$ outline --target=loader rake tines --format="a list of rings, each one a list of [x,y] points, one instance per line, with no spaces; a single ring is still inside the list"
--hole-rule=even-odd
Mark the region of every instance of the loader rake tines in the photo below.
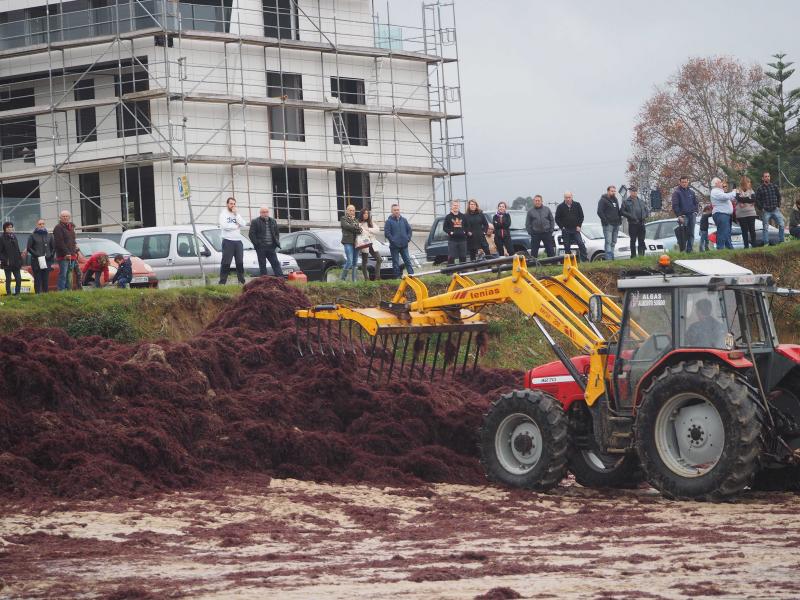
[[[455,377],[466,372],[468,368],[474,370],[487,342],[487,325],[482,322],[478,323],[422,326],[417,325],[380,327],[373,337],[358,323],[348,319],[330,320],[297,317],[296,322],[297,349],[300,356],[352,356],[355,360],[360,354],[368,358],[367,379],[375,381],[387,381],[393,377],[412,379],[419,379],[451,376]]]

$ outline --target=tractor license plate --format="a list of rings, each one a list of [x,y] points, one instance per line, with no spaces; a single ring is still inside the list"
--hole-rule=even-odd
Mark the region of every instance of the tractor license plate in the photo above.
[[[148,277],[146,276],[136,276],[138,277],[133,277],[131,282],[134,283],[147,283],[148,281]]]

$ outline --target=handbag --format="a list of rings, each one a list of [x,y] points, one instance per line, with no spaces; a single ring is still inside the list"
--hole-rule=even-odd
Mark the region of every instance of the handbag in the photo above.
[[[355,248],[358,250],[366,249],[372,245],[372,242],[368,234],[362,233],[357,236]]]
[[[46,270],[48,267],[46,258],[44,255],[37,258],[38,262],[38,266],[40,270]]]

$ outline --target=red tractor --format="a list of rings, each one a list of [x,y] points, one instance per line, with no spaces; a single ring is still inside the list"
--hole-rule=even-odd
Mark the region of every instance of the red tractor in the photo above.
[[[541,489],[555,485],[568,468],[579,483],[592,487],[629,487],[646,480],[668,497],[717,500],[735,494],[747,487],[800,490],[800,345],[779,344],[770,309],[773,295],[799,292],[776,288],[770,275],[757,275],[723,260],[689,260],[677,262],[692,273],[685,275],[660,273],[620,279],[617,286],[624,295],[619,330],[609,335],[605,362],[606,394],[590,407],[585,400],[585,382],[590,370],[590,354],[535,367],[526,374],[523,391],[503,396],[487,415],[482,434],[482,451],[489,478],[509,484]],[[594,322],[601,323],[600,307],[595,299]]]

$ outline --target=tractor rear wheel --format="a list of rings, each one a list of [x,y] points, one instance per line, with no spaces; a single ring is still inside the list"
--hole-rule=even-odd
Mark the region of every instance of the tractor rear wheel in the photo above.
[[[571,407],[569,413],[572,442],[568,454],[568,467],[579,484],[591,488],[614,488],[629,489],[637,487],[644,479],[637,454],[629,452],[625,454],[608,454],[601,451],[594,436],[591,415],[584,403],[574,403]]]
[[[560,403],[550,396],[535,390],[521,390],[502,395],[492,406],[485,416],[480,433],[480,446],[481,460],[488,478],[493,481],[507,485],[539,491],[546,491],[556,486],[566,476],[569,439],[567,418]]]
[[[648,482],[669,498],[715,501],[722,500],[738,493],[750,484],[759,466],[761,424],[757,417],[757,401],[751,389],[732,372],[712,363],[694,361],[680,363],[666,368],[645,391],[635,427],[638,454]]]
[[[750,489],[760,491],[800,491],[800,466],[780,466],[769,464],[757,473]],[[796,424],[800,423],[800,373],[792,377],[787,377],[776,390],[777,396],[770,395],[770,403],[793,423],[792,428],[796,430]],[[792,449],[800,449],[800,437],[794,437],[786,440]]]

